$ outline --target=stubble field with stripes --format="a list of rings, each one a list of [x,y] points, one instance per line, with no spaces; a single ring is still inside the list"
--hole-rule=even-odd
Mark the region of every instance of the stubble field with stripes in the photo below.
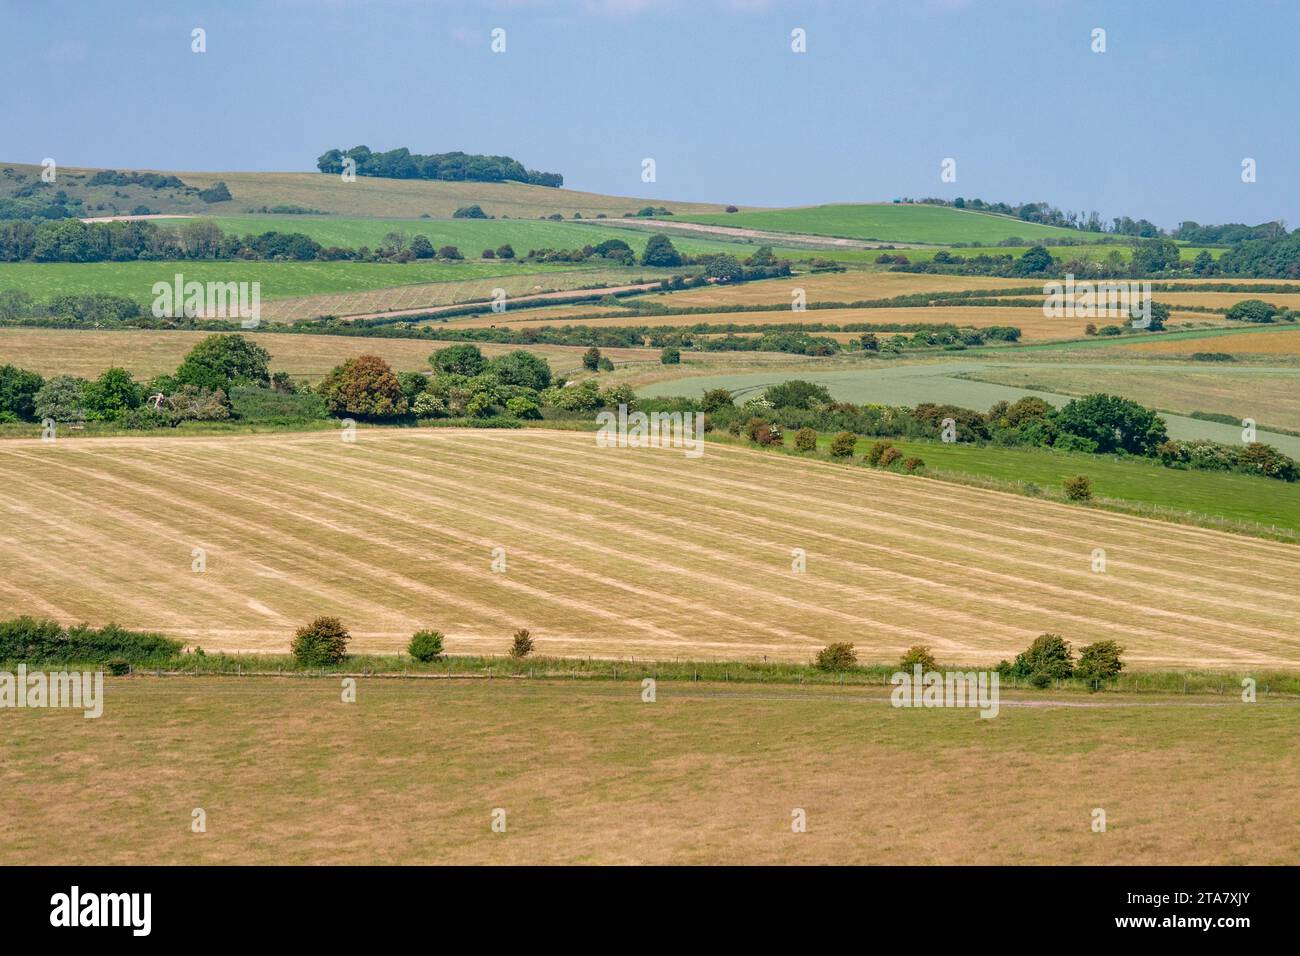
[[[1289,545],[938,482],[713,444],[696,460],[677,449],[598,448],[589,432],[361,429],[350,444],[334,432],[211,438],[115,438],[6,441],[0,448],[4,529],[0,537],[0,600],[5,616],[23,613],[160,631],[207,650],[285,652],[294,628],[322,613],[340,616],[352,631],[354,652],[399,652],[421,626],[443,630],[450,653],[504,653],[514,629],[527,626],[544,654],[667,659],[807,660],[830,641],[854,641],[862,661],[889,661],[913,643],[929,644],[944,663],[990,664],[1013,655],[1046,630],[1081,644],[1115,638],[1139,668],[1294,666],[1300,663],[1300,552]],[[1105,573],[1091,570],[1096,548],[1106,551]],[[793,570],[794,548],[806,552],[806,571]],[[200,548],[206,570],[192,570]]]

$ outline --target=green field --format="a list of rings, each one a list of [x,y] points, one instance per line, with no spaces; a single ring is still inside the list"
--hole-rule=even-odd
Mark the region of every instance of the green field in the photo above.
[[[1045,448],[1011,448],[886,438],[908,456],[920,456],[931,470],[1031,485],[1058,491],[1066,477],[1084,473],[1092,479],[1094,496],[1137,503],[1158,510],[1183,511],[1300,532],[1300,485],[1240,474],[1171,469],[1150,460],[1061,452]],[[863,455],[876,439],[860,439],[856,452]]]
[[[925,248],[904,248],[894,251],[894,255],[903,255],[915,263],[927,263],[938,254],[945,251],[970,260],[980,255],[999,256],[1008,255],[1017,260],[1029,250],[1031,246],[936,246]],[[1054,259],[1069,261],[1073,259],[1103,260],[1116,251],[1124,262],[1132,259],[1132,246],[1119,242],[1092,242],[1087,245],[1055,246],[1049,242],[1044,246]],[[879,250],[827,250],[827,258],[845,261],[874,261],[880,254]],[[1183,246],[1178,253],[1183,259],[1190,261],[1203,251],[1208,251],[1216,260],[1227,251],[1223,248],[1212,248],[1200,246]]]
[[[612,229],[583,222],[515,219],[478,220],[474,219],[373,219],[324,216],[247,216],[243,217],[217,217],[213,219],[224,232],[242,235],[273,230],[304,233],[323,245],[356,248],[363,246],[377,248],[389,232],[399,232],[408,238],[425,235],[434,246],[455,245],[469,259],[478,258],[483,250],[509,243],[518,256],[525,256],[530,249],[576,249],[614,239],[624,240],[639,256],[653,232],[628,229]],[[742,243],[674,235],[671,242],[682,252],[692,254],[729,253],[742,258],[751,254],[758,243]],[[790,248],[773,250],[788,258],[804,258],[821,254],[819,250]]]
[[[865,203],[861,204],[837,204],[802,208],[681,216],[686,221],[745,228],[870,240],[946,244],[956,242],[993,244],[1012,237],[1049,240],[1055,237],[1087,238],[1089,234],[1075,230],[1041,225],[1003,217],[940,206]]]
[[[1125,396],[1146,405],[1185,415],[1196,412],[1229,415],[1238,421],[1249,417],[1260,425],[1300,431],[1300,369],[1226,363],[1170,364],[1161,365],[1039,364],[985,368],[971,375],[975,380],[1078,397],[1100,391]]]
[[[934,361],[911,364],[868,361],[857,369],[813,370],[773,371],[688,377],[658,382],[641,389],[646,395],[699,397],[706,388],[728,388],[741,400],[756,396],[770,385],[789,379],[804,379],[825,385],[836,399],[850,402],[913,406],[922,402],[948,403],[984,412],[999,400],[1014,401],[1032,393],[1055,405],[1065,404],[1070,397],[1044,390],[999,384],[968,378],[996,366],[970,361]],[[1184,440],[1201,438],[1228,443],[1240,442],[1240,427],[1172,414],[1164,414],[1170,437]],[[1259,440],[1273,445],[1289,455],[1300,457],[1300,438],[1261,430]],[[1167,373],[1177,376],[1176,367]],[[1214,412],[1219,409],[1195,409]]]
[[[234,261],[146,261],[91,263],[0,263],[0,289],[22,289],[41,302],[57,294],[114,293],[147,304],[153,301],[152,285],[159,281],[172,282],[176,273],[182,273],[187,281],[260,282],[262,301],[326,293],[356,292],[407,285],[474,280],[497,276],[535,275],[554,272],[603,271],[599,265],[565,265],[473,260],[461,262],[419,261],[407,263],[305,262]]]

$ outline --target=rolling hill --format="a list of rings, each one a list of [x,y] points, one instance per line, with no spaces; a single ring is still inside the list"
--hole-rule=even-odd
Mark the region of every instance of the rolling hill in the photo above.
[[[837,204],[798,208],[682,215],[686,221],[715,225],[866,240],[947,244],[952,243],[991,244],[1014,237],[1035,240],[1088,238],[1095,234],[1026,222],[1002,216],[924,204],[865,203],[861,204]]]
[[[152,189],[134,185],[89,185],[97,168],[60,167],[56,182],[37,189],[53,196],[58,189],[85,203],[85,216],[129,214],[140,204],[157,213],[242,215],[265,207],[294,206],[340,216],[408,218],[449,218],[460,207],[479,203],[489,216],[533,219],[558,214],[567,219],[578,213],[589,219],[601,214],[615,218],[649,205],[665,206],[677,214],[718,212],[719,204],[675,202],[615,196],[515,183],[452,182],[359,177],[353,182],[343,182],[339,176],[314,172],[159,172],[178,177],[188,186],[204,189],[224,181],[233,199],[219,203],[206,203],[193,193],[177,188]],[[40,181],[41,167],[28,164],[0,163],[0,198],[10,197]]]
[[[515,627],[530,627],[554,654],[614,657],[805,661],[829,641],[853,639],[863,660],[889,661],[917,642],[949,660],[990,665],[1013,655],[1046,629],[1080,642],[1121,638],[1129,661],[1150,667],[1296,666],[1300,653],[1294,622],[1300,602],[1292,586],[1300,558],[1288,545],[865,469],[851,469],[711,443],[702,458],[686,459],[680,449],[597,449],[590,434],[537,430],[363,429],[353,445],[330,433],[249,435],[226,439],[157,437],[5,442],[0,449],[0,477],[11,487],[41,488],[40,501],[14,497],[2,503],[9,535],[0,551],[10,582],[41,581],[40,589],[0,583],[4,613],[49,615],[65,621],[112,619],[127,627],[162,631],[211,650],[282,651],[296,624],[325,613],[346,619],[358,653],[398,653],[416,629],[436,621],[451,653],[492,653]],[[1096,546],[1113,554],[1105,576],[1090,572],[1087,557]],[[791,572],[791,547],[807,549],[807,574]],[[491,573],[494,547],[509,554],[508,573]],[[193,547],[208,551],[206,574],[191,572]]]

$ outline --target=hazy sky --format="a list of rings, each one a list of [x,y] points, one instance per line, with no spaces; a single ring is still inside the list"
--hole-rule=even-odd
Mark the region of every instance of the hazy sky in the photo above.
[[[1265,0],[1018,0],[494,0],[273,0],[0,2],[0,160],[38,162],[48,155],[64,165],[189,170],[306,170],[329,147],[504,153],[535,169],[561,172],[571,188],[627,195],[766,205],[958,195],[1008,201],[1046,200],[1064,208],[1149,218],[1168,228],[1181,220],[1256,222],[1279,217],[1300,225],[1300,193],[1293,187],[1300,143],[1294,111],[1300,3]],[[207,53],[191,53],[192,28],[207,29]],[[642,158],[657,160],[657,183],[641,182]],[[941,161],[956,159],[957,183],[940,182]],[[1241,182],[1244,157],[1257,160],[1257,183]],[[1106,29],[1106,53],[1091,52],[1093,28]],[[807,53],[790,51],[794,28],[806,30]],[[491,30],[506,30],[506,52],[490,51]]]

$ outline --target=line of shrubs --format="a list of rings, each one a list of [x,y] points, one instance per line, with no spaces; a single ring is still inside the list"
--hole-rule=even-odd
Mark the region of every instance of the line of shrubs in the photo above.
[[[1035,396],[1026,396],[1014,402],[998,401],[986,413],[949,404],[922,403],[912,407],[835,402],[826,386],[807,381],[791,380],[768,387],[763,394],[738,406],[728,389],[710,389],[687,410],[701,410],[712,417],[714,425],[764,445],[784,444],[784,431],[803,429],[860,436],[941,439],[958,443],[1049,447],[1062,451],[1138,457],[1158,460],[1167,467],[1231,471],[1287,481],[1300,480],[1300,465],[1273,447],[1256,441],[1239,446],[1202,440],[1182,441],[1168,439],[1165,422],[1156,411],[1123,397],[1098,393],[1076,398],[1057,409]],[[843,456],[852,455],[849,439],[838,434],[833,442]]]
[[[0,366],[0,423],[52,420],[56,423],[78,425],[88,422],[110,422],[126,428],[174,427],[185,421],[215,422],[240,417],[231,397],[235,392],[257,407],[259,392],[275,398],[276,411],[295,419],[323,417],[324,405],[307,394],[293,401],[297,389],[287,373],[269,371],[270,353],[242,335],[217,335],[205,337],[188,353],[174,373],[158,376],[146,383],[137,382],[125,368],[111,367],[92,380],[64,374],[47,379],[36,373],[11,365]]]
[[[431,372],[395,372],[381,356],[363,353],[336,366],[316,386],[295,383],[285,372],[269,372],[270,353],[241,334],[215,334],[197,343],[174,374],[158,376],[146,384],[135,381],[126,369],[111,367],[93,381],[66,375],[50,378],[10,365],[0,366],[0,423],[51,419],[60,424],[107,422],[126,428],[174,427],[185,421],[255,421],[267,424],[291,424],[337,416],[372,421],[462,419],[517,428],[522,420],[542,419],[542,408],[550,409],[548,416],[564,418],[637,401],[628,385],[604,387],[594,378],[573,385],[553,376],[546,360],[526,350],[516,350],[489,360],[474,344],[460,343],[434,352],[429,358]],[[591,371],[612,371],[613,363],[593,346],[582,358]]]
[[[85,623],[66,627],[53,620],[26,616],[0,621],[0,660],[36,663],[104,663],[115,673],[125,673],[129,665],[152,662],[170,658],[179,652],[182,646],[180,642],[155,633],[130,631],[111,623],[97,629]]]
[[[339,618],[323,615],[297,630],[291,642],[291,652],[296,662],[304,667],[325,667],[338,665],[346,661],[350,634]],[[415,660],[422,663],[432,663],[442,658],[444,651],[444,634],[433,629],[421,629],[413,635],[407,647],[407,653]],[[509,653],[512,658],[521,659],[530,655],[535,648],[535,641],[528,629],[520,628],[513,635]]]
[[[1027,649],[1010,662],[1004,659],[995,668],[1002,677],[1022,680],[1035,687],[1044,688],[1056,681],[1074,679],[1086,681],[1095,689],[1104,681],[1117,678],[1125,666],[1122,660],[1123,649],[1116,641],[1104,640],[1081,648],[1078,659],[1074,659],[1071,643],[1058,634],[1046,633],[1035,639]],[[818,669],[826,671],[849,671],[859,666],[854,643],[834,642],[819,651],[814,662]],[[926,672],[939,669],[936,659],[929,646],[917,645],[906,650],[899,663],[900,670],[907,671],[918,665]]]

